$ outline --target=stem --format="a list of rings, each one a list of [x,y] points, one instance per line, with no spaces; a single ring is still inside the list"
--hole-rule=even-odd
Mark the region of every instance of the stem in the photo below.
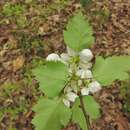
[[[91,130],[91,124],[90,126],[89,116],[86,111],[84,105],[83,99],[82,95],[79,96],[81,108],[83,112],[86,122],[87,128],[89,130]]]

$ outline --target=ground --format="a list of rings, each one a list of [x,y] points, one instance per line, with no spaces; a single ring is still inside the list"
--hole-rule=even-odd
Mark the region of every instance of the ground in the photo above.
[[[39,1],[31,0],[1,0],[0,3],[0,72],[0,130],[34,130],[34,126],[30,123],[35,113],[32,112],[31,108],[36,102],[38,98],[42,93],[38,89],[38,84],[31,73],[31,69],[38,64],[42,64],[44,62],[43,60],[48,54],[53,52],[60,53],[64,51],[65,47],[63,39],[63,30],[65,27],[68,20],[77,10],[81,9],[84,13],[90,22],[94,30],[95,41],[95,45],[92,49],[95,55],[101,55],[105,57],[115,55],[130,55],[130,0],[106,0],[102,1],[98,0],[93,0],[84,7],[80,4],[78,0],[37,0]],[[113,83],[112,85],[102,89],[100,92],[94,95],[95,99],[100,103],[101,107],[102,117],[96,121],[94,121],[92,126],[94,130],[130,130],[130,101],[129,90],[128,92],[130,86],[129,81],[121,83],[117,82]],[[75,124],[70,123],[64,130],[79,130],[79,127]]]

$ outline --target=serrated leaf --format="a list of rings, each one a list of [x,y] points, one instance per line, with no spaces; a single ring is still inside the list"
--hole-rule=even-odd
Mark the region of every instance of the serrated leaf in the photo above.
[[[103,86],[110,85],[113,81],[118,80],[123,80],[128,79],[129,76],[127,72],[130,71],[130,56],[112,56],[114,57],[110,57],[105,59],[101,57],[96,57],[96,62],[93,69],[93,74],[96,80],[98,80]]]
[[[39,82],[39,89],[43,92],[49,97],[53,97],[58,96],[58,95],[60,92],[64,87],[68,75],[67,66],[66,67],[63,63],[59,62],[46,62],[48,63],[44,66],[40,66],[33,70],[33,74],[37,77],[36,78]]]
[[[93,33],[92,28],[89,24],[84,15],[80,12],[74,16],[69,22],[65,31],[64,32],[64,40],[67,46],[76,51],[81,51],[82,49],[90,47],[94,42],[94,37],[92,35]]]
[[[90,119],[96,119],[100,117],[100,113],[99,109],[100,107],[98,103],[96,102],[92,96],[85,96],[83,97],[84,107],[86,111],[88,115],[89,113]],[[87,127],[84,115],[80,106],[81,106],[80,103],[80,99],[77,99],[72,109],[72,121],[79,124],[82,129],[83,130],[87,130]]]
[[[61,130],[62,126],[68,125],[66,124],[69,122],[71,115],[71,110],[64,105],[62,101],[63,100],[52,100],[43,98],[41,99],[40,99],[36,105],[35,105],[33,109],[36,113],[36,115],[32,121],[33,125],[34,123],[35,129],[36,130]]]

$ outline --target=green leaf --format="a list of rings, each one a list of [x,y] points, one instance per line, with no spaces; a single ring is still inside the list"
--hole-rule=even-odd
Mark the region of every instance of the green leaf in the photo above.
[[[18,15],[23,14],[23,13],[25,10],[25,6],[18,4],[12,4],[11,2],[7,2],[3,7],[3,13],[7,16]]]
[[[40,87],[39,88],[42,92],[46,92],[44,93],[49,97],[53,97],[58,96],[58,95],[64,87],[66,81],[68,76],[67,66],[60,62],[47,62],[45,66],[40,66],[33,70],[33,74],[37,77],[36,78],[39,82]]]
[[[85,6],[91,3],[93,1],[91,0],[80,0],[80,3],[84,6]]]
[[[99,109],[100,107],[98,103],[96,102],[92,96],[85,96],[83,97],[84,107],[87,113],[90,117],[90,119],[96,119],[100,117],[100,113]],[[80,99],[78,98],[75,103],[72,109],[72,118],[73,122],[78,123],[82,129],[83,130],[87,130],[87,127],[84,115],[82,111],[80,103]]]
[[[90,47],[94,42],[94,37],[92,35],[93,33],[92,28],[89,24],[89,23],[86,19],[84,15],[80,12],[74,16],[69,22],[65,31],[64,32],[64,40],[67,46],[76,51],[81,51],[82,49]]]
[[[101,57],[96,57],[96,62],[93,69],[93,74],[96,80],[97,79],[103,86],[110,85],[113,81],[118,80],[123,80],[128,79],[129,76],[127,72],[130,71],[130,56],[115,56],[111,57],[104,59]]]
[[[32,121],[32,122],[36,128],[35,130],[61,130],[62,126],[68,125],[66,124],[69,122],[71,115],[71,110],[64,105],[62,101],[63,100],[52,100],[44,98],[43,98],[38,101],[38,104],[35,105],[33,109],[36,113],[36,115]]]

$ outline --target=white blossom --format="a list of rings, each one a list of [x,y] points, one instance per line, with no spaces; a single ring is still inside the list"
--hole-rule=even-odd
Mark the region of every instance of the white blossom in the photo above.
[[[88,87],[90,91],[90,92],[94,93],[100,90],[101,90],[101,86],[99,82],[95,81],[91,82],[89,85],[88,83]]]
[[[71,90],[68,86],[68,90],[66,91],[68,91],[66,95],[65,94],[65,98],[63,98],[63,102],[65,106],[70,107],[71,103],[71,102],[75,102],[75,101],[78,96],[78,95],[73,92],[69,91]]]
[[[89,49],[83,49],[80,53],[80,57],[82,61],[87,62],[92,60],[93,56],[92,51]]]
[[[60,55],[62,60],[66,62],[68,62],[70,60],[70,56],[68,54],[64,53],[63,53]]]
[[[90,70],[86,69],[87,70],[83,69],[79,69],[76,73],[77,76],[81,77],[81,79],[85,79],[85,78],[89,79],[93,77],[92,74],[92,72]]]
[[[67,65],[69,64],[70,56],[68,54],[64,53],[63,52],[60,56],[61,58],[61,62]]]
[[[69,69],[68,70],[71,75],[72,73],[77,71],[78,68],[76,64],[72,63],[73,64],[69,64]]]
[[[93,63],[89,62],[80,61],[79,64],[79,68],[84,69],[91,69],[92,68],[92,64]]]
[[[66,94],[66,98],[70,101],[73,102],[75,102],[76,98],[78,97],[77,94],[74,93],[74,92],[70,92]]]
[[[68,73],[69,73],[68,77],[71,78],[72,78],[69,83],[64,89],[64,96],[63,100],[62,100],[65,106],[70,107],[71,105],[71,103],[75,102],[75,101],[78,96],[77,94],[79,90],[78,87],[82,89],[80,89],[80,92],[82,96],[89,95],[90,93],[94,93],[100,90],[101,88],[101,87],[100,83],[94,80],[91,69],[92,67],[92,63],[91,61],[93,57],[92,51],[89,49],[84,49],[80,52],[77,52],[68,47],[67,48],[67,53],[62,53],[60,56],[54,53],[48,55],[46,59],[48,61],[59,61],[67,65],[68,69]],[[88,83],[86,88],[83,83],[85,81],[87,83]],[[76,73],[77,77],[73,79],[73,75],[75,76]],[[81,88],[82,86],[84,88]]]
[[[81,95],[86,96],[84,95],[89,95],[90,90],[88,89],[90,88],[85,87],[81,89]]]
[[[69,56],[76,56],[77,55],[77,51],[76,53],[75,51],[68,47],[67,48],[67,52]]]
[[[52,53],[48,55],[46,59],[48,61],[61,61],[60,57],[56,54],[54,53]]]
[[[70,101],[64,98],[63,101],[64,105],[68,107],[70,107]]]
[[[76,94],[78,90],[77,89],[77,81],[73,80],[72,79],[71,84],[72,92],[73,90]]]
[[[70,87],[65,87],[64,89],[64,93],[67,93],[72,91],[74,90]]]
[[[82,80],[78,80],[78,86],[81,86],[82,84]]]

